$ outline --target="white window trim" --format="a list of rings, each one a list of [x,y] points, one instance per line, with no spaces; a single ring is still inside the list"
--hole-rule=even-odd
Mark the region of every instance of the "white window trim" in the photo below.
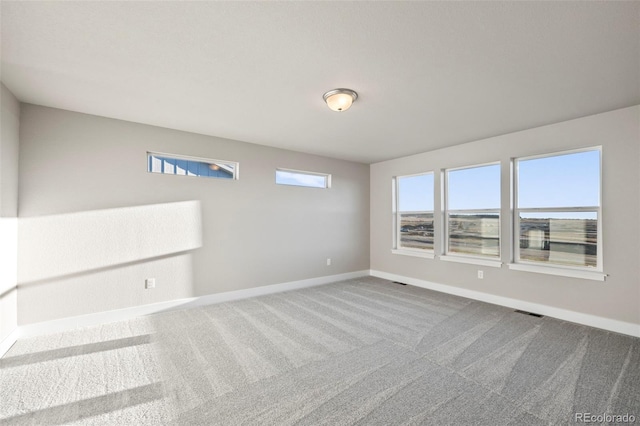
[[[518,263],[512,263],[508,265],[509,269],[513,270],[537,273],[560,276],[578,278],[599,281],[605,281],[607,274],[601,272],[588,270],[580,268],[581,269],[551,265],[546,265],[534,264],[522,261]]]
[[[227,180],[239,180],[239,162],[233,161],[214,159],[202,157],[191,156],[168,153],[153,151],[147,151],[147,172],[162,175],[182,176],[199,177],[203,176],[182,175],[163,173],[151,172],[148,168],[149,157],[155,156],[191,161],[195,161],[218,165],[221,168],[233,174],[231,179],[225,178],[218,178],[222,181]],[[234,169],[229,168],[224,165],[226,164],[234,164]]]
[[[501,268],[503,263],[499,259],[493,260],[487,258],[487,259],[469,255],[465,255],[454,253],[449,254],[440,256],[439,259],[444,261],[451,262],[464,263],[497,268]]]
[[[394,254],[433,259],[435,258],[435,240],[436,236],[435,221],[435,173],[432,171],[404,175],[400,175],[392,177],[392,228],[394,231],[392,237],[393,240],[391,252]],[[434,179],[434,210],[416,211],[399,211],[399,179],[409,177],[422,176],[424,175],[432,175]],[[432,213],[434,220],[434,249],[414,249],[401,247],[400,243],[401,235],[401,222],[398,216],[402,213],[425,214]]]
[[[501,207],[490,209],[475,209],[449,210],[448,205],[449,201],[448,184],[448,172],[497,165],[502,169],[502,163],[498,161],[480,164],[453,168],[441,169],[442,193],[442,227],[443,229],[441,242],[442,248],[441,260],[480,265],[500,268],[502,265],[501,257],[502,251],[502,211]],[[498,257],[488,256],[477,256],[453,252],[449,252],[449,218],[450,214],[472,214],[475,213],[498,213]],[[500,188],[500,194],[502,193]]]
[[[325,178],[325,183],[326,183],[324,187],[320,187],[304,185],[286,184],[276,182],[275,181],[276,185],[289,186],[310,188],[321,189],[330,189],[332,182],[332,175],[327,173],[316,172],[284,168],[276,168],[276,177],[278,171],[285,172],[295,173],[299,174],[315,176],[320,176]]]
[[[509,264],[509,269],[555,275],[604,281],[607,275],[604,271],[603,265],[602,200],[602,146],[591,147],[541,154],[532,156],[513,158],[512,163],[513,177],[513,192],[512,196],[513,204],[513,239],[512,248],[513,262]],[[599,151],[599,206],[531,208],[518,208],[519,162],[524,161],[594,151]],[[520,259],[520,212],[526,213],[537,212],[597,212],[597,264],[596,268],[530,262]]]
[[[433,250],[423,249],[414,249],[403,248],[399,249],[391,249],[392,254],[403,255],[431,259],[435,259],[435,254]]]

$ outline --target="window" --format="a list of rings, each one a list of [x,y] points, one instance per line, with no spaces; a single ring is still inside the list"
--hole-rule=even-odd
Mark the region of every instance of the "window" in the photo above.
[[[517,263],[558,266],[563,267],[587,269],[602,271],[601,253],[600,164],[601,150],[597,148],[583,151],[517,159],[514,161],[516,178],[515,183],[515,259]]]
[[[394,225],[395,232],[394,253],[402,253],[407,254],[434,251],[434,179],[433,172],[409,176],[402,176],[395,178],[395,202]]]
[[[239,164],[234,162],[202,158],[160,153],[148,152],[148,172],[164,174],[205,177],[225,179],[239,179]]]
[[[299,186],[317,188],[330,188],[331,184],[331,175],[327,174],[312,172],[301,171],[285,169],[276,169],[276,184],[283,185]]]
[[[449,169],[444,171],[445,197],[444,219],[446,228],[445,255],[457,255],[495,260],[499,260],[500,256],[500,164],[491,164],[482,166],[454,169]]]

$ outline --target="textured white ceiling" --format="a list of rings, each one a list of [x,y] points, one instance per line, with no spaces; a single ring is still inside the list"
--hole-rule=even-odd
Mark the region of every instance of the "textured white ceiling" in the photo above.
[[[191,2],[2,2],[2,80],[21,101],[75,111],[369,163],[615,109],[640,103],[640,2]],[[330,111],[323,102],[322,93],[336,87],[350,87],[361,95],[352,108],[343,114]]]

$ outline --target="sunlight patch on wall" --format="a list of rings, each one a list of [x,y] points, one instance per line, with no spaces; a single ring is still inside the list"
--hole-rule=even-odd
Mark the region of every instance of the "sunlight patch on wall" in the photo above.
[[[119,265],[196,249],[202,246],[201,206],[199,201],[180,202],[111,209],[19,219],[18,258],[18,283],[27,283]]]

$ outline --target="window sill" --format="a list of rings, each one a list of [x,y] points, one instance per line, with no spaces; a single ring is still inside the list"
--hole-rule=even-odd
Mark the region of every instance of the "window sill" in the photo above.
[[[417,257],[430,259],[434,259],[435,257],[433,252],[426,252],[418,251],[403,249],[393,249],[390,251],[394,254],[404,255],[409,256]]]
[[[439,259],[444,261],[462,263],[485,266],[490,267],[501,268],[503,263],[497,260],[492,260],[476,258],[459,256],[451,255],[442,255]]]
[[[509,269],[514,270],[546,274],[560,276],[593,280],[600,281],[605,281],[607,274],[595,271],[577,270],[559,267],[553,267],[519,263],[509,264]]]

